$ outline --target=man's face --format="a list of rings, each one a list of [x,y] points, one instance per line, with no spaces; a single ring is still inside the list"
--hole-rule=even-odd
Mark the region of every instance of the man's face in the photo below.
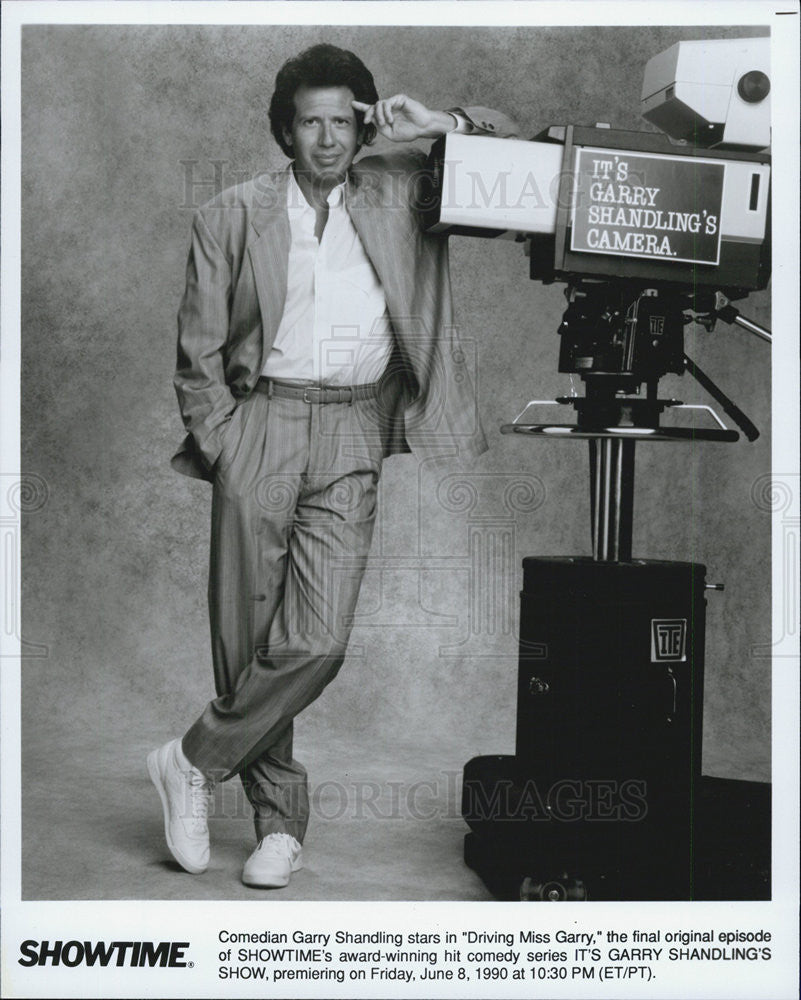
[[[354,110],[351,105],[354,95],[348,87],[303,88],[295,93],[294,100],[296,111],[291,130],[284,130],[284,137],[293,147],[296,173],[319,190],[328,191],[342,181],[360,145],[360,135]]]

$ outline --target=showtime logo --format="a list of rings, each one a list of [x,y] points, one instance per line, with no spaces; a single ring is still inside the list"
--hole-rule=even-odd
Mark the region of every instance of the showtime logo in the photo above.
[[[192,968],[195,963],[185,960],[185,952],[190,942],[150,941],[128,941],[98,942],[70,940],[45,941],[27,940],[20,945],[21,956],[17,962],[24,967],[61,965],[69,967],[88,966]]]

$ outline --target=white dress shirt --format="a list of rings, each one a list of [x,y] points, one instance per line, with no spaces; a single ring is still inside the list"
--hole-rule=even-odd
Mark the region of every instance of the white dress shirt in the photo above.
[[[274,343],[261,373],[275,379],[304,379],[331,385],[355,385],[377,381],[385,370],[395,345],[382,285],[360,241],[345,204],[345,180],[328,195],[329,215],[320,240],[315,236],[315,210],[306,200],[290,167],[287,201],[291,238],[284,309]]]

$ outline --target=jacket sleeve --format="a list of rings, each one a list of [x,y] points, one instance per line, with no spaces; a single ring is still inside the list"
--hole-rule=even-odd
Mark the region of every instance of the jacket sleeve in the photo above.
[[[456,107],[447,110],[461,117],[466,123],[465,131],[481,135],[491,135],[501,138],[511,138],[520,136],[520,128],[514,120],[503,113],[492,109],[479,106],[471,106],[467,107]]]
[[[177,364],[174,382],[183,421],[193,440],[197,450],[210,470],[221,452],[223,430],[235,407],[235,400],[226,383],[223,351],[228,337],[231,290],[231,265],[214,237],[202,213],[198,211],[194,220],[191,245],[187,266],[186,286],[178,314]]]

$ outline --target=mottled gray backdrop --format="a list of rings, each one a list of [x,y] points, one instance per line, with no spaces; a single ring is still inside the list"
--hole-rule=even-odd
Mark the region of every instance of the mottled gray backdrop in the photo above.
[[[613,127],[651,130],[638,114],[645,60],[680,39],[768,33],[759,29],[640,28],[560,29],[36,26],[23,29],[23,331],[22,470],[46,480],[47,501],[23,519],[23,632],[29,655],[23,666],[23,734],[26,753],[55,761],[52,778],[80,767],[80,746],[162,741],[183,731],[213,692],[205,604],[210,489],[173,473],[168,460],[183,434],[172,386],[176,312],[183,285],[192,207],[225,185],[286,162],[268,133],[267,108],[275,72],[289,55],[322,39],[353,48],[373,70],[382,96],[403,90],[434,107],[481,103],[512,113],[528,136],[551,124],[610,122]],[[517,603],[523,555],[586,554],[590,545],[586,445],[502,437],[498,431],[531,398],[566,393],[567,377],[556,374],[563,286],[544,287],[527,280],[527,263],[518,244],[452,239],[452,274],[462,337],[477,370],[481,412],[492,447],[468,472],[435,472],[408,455],[385,464],[379,525],[350,655],[338,679],[296,724],[298,750],[356,732],[366,744],[464,745],[466,755],[514,750]],[[756,647],[770,643],[770,525],[766,487],[770,456],[770,350],[742,331],[722,325],[712,335],[690,328],[687,350],[756,421],[763,435],[755,444],[639,447],[635,521],[636,556],[702,560],[727,591],[709,597],[704,757],[706,773],[760,779],[769,778],[769,660]],[[690,379],[670,377],[663,390],[688,401],[709,400]],[[751,296],[744,311],[769,324],[768,292]],[[143,763],[132,755],[129,768],[138,775]]]

